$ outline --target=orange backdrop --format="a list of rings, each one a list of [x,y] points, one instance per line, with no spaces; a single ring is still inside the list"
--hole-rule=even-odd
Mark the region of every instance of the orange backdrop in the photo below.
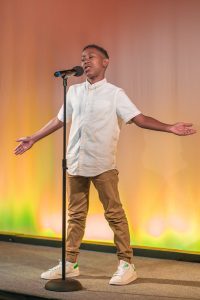
[[[62,103],[62,81],[53,77],[54,71],[75,66],[80,63],[81,48],[89,43],[99,44],[107,49],[111,57],[107,77],[109,81],[124,88],[129,96],[142,112],[165,122],[193,121],[197,130],[199,126],[200,66],[199,54],[200,50],[200,0],[78,0],[74,1],[62,0],[0,0],[0,62],[1,70],[0,87],[1,105],[0,114],[1,138],[0,159],[0,231],[38,236],[61,237],[61,181],[62,131],[58,132],[35,145],[29,152],[19,158],[12,154],[16,138],[31,134],[56,115]],[[132,245],[200,252],[199,232],[200,228],[200,192],[198,175],[200,170],[199,148],[200,143],[198,134],[188,137],[179,137],[168,134],[143,130],[133,125],[123,125],[118,150],[118,166],[120,173],[120,190],[121,198],[129,220]],[[103,211],[95,190],[92,188],[85,240],[91,241],[112,242],[112,234],[103,216]],[[85,79],[72,78],[69,83],[73,84]]]

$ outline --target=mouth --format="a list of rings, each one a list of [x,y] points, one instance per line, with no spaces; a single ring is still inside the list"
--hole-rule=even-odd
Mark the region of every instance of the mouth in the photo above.
[[[91,66],[85,66],[84,68],[84,72],[87,74],[91,69]]]

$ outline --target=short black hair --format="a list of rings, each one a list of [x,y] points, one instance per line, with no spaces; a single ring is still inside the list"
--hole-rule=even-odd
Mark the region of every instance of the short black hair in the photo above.
[[[109,58],[109,56],[107,51],[103,48],[95,44],[90,44],[86,46],[85,46],[82,51],[83,51],[89,48],[94,48],[101,52],[108,60]]]

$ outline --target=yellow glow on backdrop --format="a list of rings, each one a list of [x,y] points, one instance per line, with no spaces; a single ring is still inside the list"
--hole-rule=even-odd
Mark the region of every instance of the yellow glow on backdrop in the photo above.
[[[61,183],[62,131],[58,132],[35,145],[29,152],[21,157],[16,157],[12,154],[16,138],[31,134],[42,126],[57,113],[62,103],[62,81],[53,78],[54,71],[65,68],[70,68],[80,63],[81,48],[89,43],[101,44],[110,54],[110,66],[107,73],[107,79],[114,84],[121,86],[144,114],[150,115],[165,122],[192,121],[199,128],[200,64],[199,56],[200,50],[199,30],[200,26],[200,0],[100,0],[79,0],[75,1],[61,0],[0,0],[0,53],[1,75],[0,85],[1,105],[0,114],[1,138],[0,209],[0,231],[47,237],[61,237]],[[132,245],[200,252],[200,241],[199,237],[200,227],[200,195],[199,178],[200,164],[199,151],[200,145],[199,134],[188,137],[179,137],[158,132],[143,130],[133,125],[123,125],[118,150],[118,166],[120,173],[120,194],[130,225]],[[102,206],[98,199],[96,191],[92,188],[85,240],[91,241],[112,242],[112,233],[104,219]],[[68,82],[72,85],[84,79],[73,78]]]

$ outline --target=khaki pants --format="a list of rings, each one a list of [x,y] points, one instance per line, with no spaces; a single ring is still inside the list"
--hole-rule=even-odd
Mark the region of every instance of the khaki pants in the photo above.
[[[68,196],[69,200],[68,209],[68,216],[69,214],[66,247],[67,251],[66,256],[68,261],[75,262],[79,253],[79,249],[84,233],[86,220],[89,204],[89,193],[90,183],[93,183],[98,192],[100,200],[103,205],[105,213],[104,212],[105,217],[114,233],[114,242],[116,246],[118,259],[124,260],[128,262],[132,262],[132,250],[130,246],[130,238],[127,220],[119,198],[118,187],[118,171],[114,169],[93,177],[73,176],[68,174]]]

